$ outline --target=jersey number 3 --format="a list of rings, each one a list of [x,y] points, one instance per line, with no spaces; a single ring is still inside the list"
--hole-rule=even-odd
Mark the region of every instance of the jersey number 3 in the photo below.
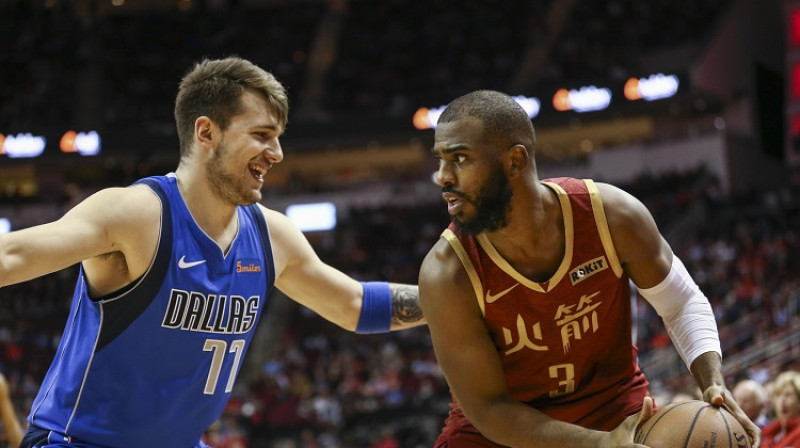
[[[575,372],[574,365],[570,363],[565,364],[551,365],[548,370],[550,378],[558,380],[558,388],[549,391],[549,396],[553,398],[573,393],[575,390]]]
[[[231,353],[234,357],[232,366],[228,376],[225,390],[226,394],[232,391],[234,382],[240,366],[245,343],[242,339],[232,341],[229,350],[226,340],[207,339],[202,351],[208,351],[212,352],[212,358],[208,375],[204,390],[204,394],[210,395],[214,394],[220,377],[224,359],[227,353]]]

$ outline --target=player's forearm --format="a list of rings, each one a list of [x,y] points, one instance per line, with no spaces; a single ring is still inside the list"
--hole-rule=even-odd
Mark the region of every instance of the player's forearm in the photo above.
[[[363,289],[361,300],[352,302],[358,310],[358,320],[354,331],[361,334],[382,333],[396,330],[400,330],[423,324],[425,323],[420,306],[418,287],[414,285],[391,283],[383,281],[375,281],[371,282],[360,282]],[[344,328],[353,330],[345,325],[341,325]]]
[[[22,281],[14,278],[11,267],[14,265],[10,252],[8,237],[5,235],[0,235],[0,287],[7,286]]]
[[[30,272],[34,269],[44,263],[34,264],[26,263],[22,260],[26,259],[13,245],[14,243],[8,238],[3,238],[0,235],[0,287],[11,285],[30,280],[36,277],[36,273]]]
[[[597,448],[603,445],[603,440],[609,433],[591,430],[572,424],[554,419],[528,406],[518,402],[503,402],[486,406],[480,411],[472,413],[468,418],[484,436],[497,443],[514,448],[546,448],[559,447],[582,448]]]
[[[71,259],[78,261],[77,250],[69,250],[77,244],[68,244],[67,241],[73,241],[69,237],[59,236],[47,224],[0,235],[0,287],[21,283],[62,269],[72,264]],[[69,248],[65,250],[50,250],[54,248]]]
[[[390,283],[391,300],[392,308],[391,330],[393,331],[421,325],[426,323],[422,311],[419,300],[419,293],[417,285]]]
[[[721,357],[716,351],[711,351],[703,354],[696,358],[692,363],[690,367],[691,372],[701,390],[704,391],[712,386],[724,386],[724,377],[722,372]]]

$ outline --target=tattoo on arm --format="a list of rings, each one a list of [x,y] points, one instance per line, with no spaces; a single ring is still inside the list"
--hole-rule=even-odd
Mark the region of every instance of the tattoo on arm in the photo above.
[[[392,300],[392,322],[396,324],[415,322],[420,321],[423,317],[422,310],[419,301],[419,296],[418,287],[414,285],[396,284],[390,284]]]

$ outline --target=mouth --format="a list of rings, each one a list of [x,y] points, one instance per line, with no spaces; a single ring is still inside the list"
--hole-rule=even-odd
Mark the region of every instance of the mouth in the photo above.
[[[263,184],[264,180],[264,177],[269,170],[270,166],[266,164],[262,163],[255,162],[251,162],[248,166],[251,175],[259,184]]]
[[[448,208],[448,213],[451,215],[455,215],[459,213],[463,207],[464,202],[463,197],[455,193],[447,192],[442,194],[443,199],[447,202]]]

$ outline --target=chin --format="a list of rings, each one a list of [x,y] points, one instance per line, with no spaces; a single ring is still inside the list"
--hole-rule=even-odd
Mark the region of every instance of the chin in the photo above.
[[[469,235],[477,235],[483,231],[483,226],[476,225],[474,221],[467,221],[454,217],[452,220],[456,227],[462,234]]]
[[[235,191],[230,191],[226,196],[230,201],[238,206],[247,206],[260,201],[262,197],[260,190],[246,189]]]
[[[243,206],[247,206],[260,202],[261,198],[262,198],[261,194],[256,194],[258,195],[248,195],[242,198],[240,201],[239,205]]]

